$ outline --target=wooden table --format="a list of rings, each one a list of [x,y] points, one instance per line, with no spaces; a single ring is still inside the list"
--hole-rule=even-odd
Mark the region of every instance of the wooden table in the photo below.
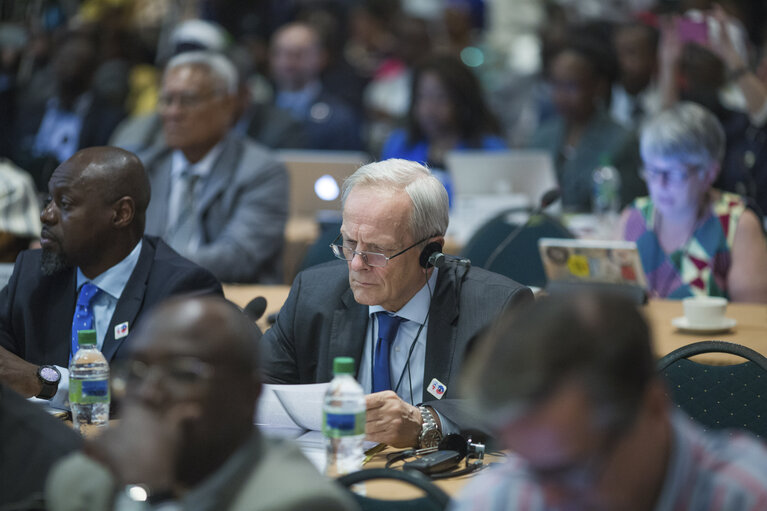
[[[682,301],[662,300],[651,300],[643,311],[651,327],[654,340],[654,349],[657,356],[661,357],[682,346],[704,340],[721,340],[740,344],[748,347],[762,354],[767,356],[767,305],[739,303],[730,303],[727,309],[726,316],[736,320],[737,324],[732,331],[723,333],[686,333],[678,331],[671,323],[672,319],[683,315]],[[722,364],[730,363],[735,359],[723,355],[707,355],[699,357],[702,362]]]
[[[767,356],[767,305],[738,303],[732,303],[728,305],[726,316],[736,320],[737,324],[731,332],[712,334],[695,334],[679,332],[671,323],[672,319],[683,315],[681,301],[667,300],[652,300],[642,310],[651,327],[654,340],[654,351],[659,358],[676,349],[691,343],[703,340],[721,340],[741,344],[751,348]],[[284,285],[273,286],[251,285],[226,285],[223,290],[228,299],[243,307],[256,296],[264,296],[267,300],[267,309],[259,324],[262,328],[266,328],[266,316],[278,311],[288,295],[289,287]],[[718,355],[701,357],[706,361],[712,363],[726,363],[732,359]]]

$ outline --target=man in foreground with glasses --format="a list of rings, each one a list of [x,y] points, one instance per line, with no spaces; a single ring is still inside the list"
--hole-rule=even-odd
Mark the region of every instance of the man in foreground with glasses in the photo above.
[[[232,131],[237,107],[238,76],[236,68],[225,56],[213,52],[197,51],[179,54],[169,61],[164,72],[159,108],[166,142],[139,154],[150,176],[154,198],[147,212],[147,233],[160,236],[181,254],[213,272],[222,281],[273,284],[282,282],[281,258],[288,207],[288,178],[284,168],[265,147]]]
[[[742,196],[711,188],[720,171],[725,148],[725,133],[716,117],[702,106],[687,102],[681,102],[672,108],[657,115],[643,126],[640,146],[644,167],[643,174],[650,196],[636,199],[623,213],[620,231],[623,238],[637,243],[649,290],[656,297],[678,299],[696,295],[729,297],[732,301],[767,302],[767,245],[760,219]]]
[[[47,485],[47,500],[51,510],[149,509],[163,501],[174,509],[216,510],[341,510],[356,509],[350,497],[319,473],[300,453],[297,447],[282,440],[264,438],[252,423],[261,387],[258,367],[259,329],[231,304],[219,298],[186,299],[170,300],[157,308],[143,324],[134,341],[130,358],[121,366],[115,367],[112,384],[122,412],[119,424],[85,443],[83,452],[69,457],[53,470]]]
[[[478,510],[487,511],[602,510],[609,511],[696,510],[758,511],[767,507],[767,447],[747,433],[707,432],[670,406],[661,377],[656,373],[649,328],[633,303],[621,296],[581,293],[543,298],[520,314],[505,314],[480,342],[465,369],[462,390],[494,429],[503,446],[512,452],[507,462],[478,476],[459,496],[451,511]]]
[[[456,377],[472,339],[504,309],[532,299],[528,288],[502,276],[462,264],[449,263],[437,269],[426,264],[432,251],[440,252],[448,222],[448,201],[446,189],[424,166],[410,161],[393,159],[362,166],[343,184],[343,222],[339,237],[331,247],[337,258],[345,260],[314,267],[298,275],[274,326],[264,334],[264,379],[270,383],[313,383],[330,381],[334,356],[350,356],[356,360],[357,378],[367,393],[367,436],[371,440],[398,446],[435,446],[443,432],[468,426],[456,400]]]

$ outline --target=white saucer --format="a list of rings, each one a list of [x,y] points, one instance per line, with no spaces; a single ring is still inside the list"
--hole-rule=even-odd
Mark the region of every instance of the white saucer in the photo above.
[[[671,322],[673,326],[682,331],[693,333],[721,333],[729,331],[736,326],[737,322],[734,318],[723,318],[718,325],[697,325],[689,323],[686,316],[673,318]]]

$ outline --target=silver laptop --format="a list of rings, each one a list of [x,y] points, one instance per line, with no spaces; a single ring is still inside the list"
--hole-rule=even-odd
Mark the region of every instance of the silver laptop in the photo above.
[[[558,282],[574,282],[604,284],[620,284],[634,286],[646,289],[646,280],[636,243],[627,241],[589,240],[575,239],[541,238],[538,242],[540,254],[546,276],[550,284]]]
[[[494,194],[522,194],[528,197],[530,204],[534,206],[539,204],[542,197],[547,191],[559,187],[552,159],[548,152],[536,150],[514,150],[498,151],[472,150],[451,151],[446,156],[446,163],[452,179],[455,196]]]
[[[290,178],[290,216],[315,218],[324,211],[333,211],[341,213],[341,189],[344,179],[371,160],[365,152],[346,151],[289,150],[274,151],[278,159],[285,164]]]

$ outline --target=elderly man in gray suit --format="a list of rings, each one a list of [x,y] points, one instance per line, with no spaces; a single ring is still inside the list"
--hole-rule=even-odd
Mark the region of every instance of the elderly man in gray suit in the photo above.
[[[357,377],[367,394],[366,436],[372,440],[398,446],[435,447],[443,434],[482,426],[480,421],[466,420],[461,403],[451,398],[457,394],[457,376],[472,339],[504,309],[531,301],[531,290],[501,275],[453,262],[434,269],[429,262],[431,254],[441,252],[448,223],[448,201],[446,189],[424,166],[410,161],[394,159],[362,166],[344,183],[342,228],[331,249],[341,261],[314,267],[298,275],[274,326],[264,334],[264,378],[269,383],[311,383],[329,381],[335,356],[352,356],[357,362]]]
[[[152,198],[147,213],[147,232],[162,237],[178,252],[208,269],[224,282],[278,283],[282,281],[281,262],[283,236],[288,210],[288,178],[284,167],[274,159],[267,149],[251,140],[235,134],[232,129],[236,108],[237,70],[225,56],[210,52],[188,52],[170,59],[164,74],[159,105],[166,145],[154,147],[139,155],[151,178]]]

